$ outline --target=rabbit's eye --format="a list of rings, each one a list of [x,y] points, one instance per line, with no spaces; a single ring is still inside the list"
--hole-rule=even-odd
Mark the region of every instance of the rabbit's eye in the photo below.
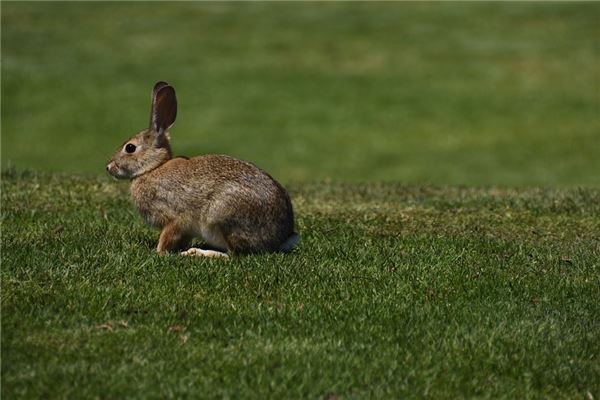
[[[130,143],[125,146],[125,150],[127,153],[131,153],[135,152],[136,148],[136,146],[134,144]]]

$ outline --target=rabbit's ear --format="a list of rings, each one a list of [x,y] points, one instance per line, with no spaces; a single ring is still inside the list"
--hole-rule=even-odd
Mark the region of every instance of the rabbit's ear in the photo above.
[[[154,87],[150,123],[150,129],[151,129],[160,134],[164,133],[175,122],[177,111],[177,103],[175,91],[173,87],[164,82],[157,82]]]
[[[159,81],[154,85],[151,97],[152,104],[154,104],[154,100],[158,91],[161,89],[166,86],[169,86],[169,84],[163,81]]]

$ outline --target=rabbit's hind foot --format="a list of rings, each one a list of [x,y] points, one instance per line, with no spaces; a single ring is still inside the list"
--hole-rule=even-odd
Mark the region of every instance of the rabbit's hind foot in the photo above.
[[[181,255],[190,256],[197,256],[215,258],[221,258],[228,259],[229,255],[227,253],[221,252],[214,250],[207,250],[199,248],[195,248],[193,247],[189,249],[180,253]]]

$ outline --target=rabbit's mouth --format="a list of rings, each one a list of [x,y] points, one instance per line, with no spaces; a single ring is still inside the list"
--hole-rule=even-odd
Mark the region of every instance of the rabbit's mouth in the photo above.
[[[111,161],[107,164],[106,168],[107,172],[112,176],[117,179],[127,179],[128,177],[126,173],[117,165],[115,161]]]

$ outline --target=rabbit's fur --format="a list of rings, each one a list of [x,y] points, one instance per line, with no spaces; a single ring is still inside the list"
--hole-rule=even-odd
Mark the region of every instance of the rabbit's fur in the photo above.
[[[222,155],[206,155],[189,159],[182,157],[172,158],[167,129],[174,123],[177,109],[174,88],[163,82],[158,82],[153,89],[150,127],[129,139],[116,152],[107,165],[107,171],[116,178],[131,180],[131,193],[135,204],[146,221],[161,230],[157,252],[185,250],[190,245],[193,238],[199,237],[217,251],[191,249],[183,253],[213,256],[223,256],[227,253],[248,253],[282,251],[290,251],[300,237],[294,233],[294,220],[291,202],[286,190],[268,174],[249,162]]]

